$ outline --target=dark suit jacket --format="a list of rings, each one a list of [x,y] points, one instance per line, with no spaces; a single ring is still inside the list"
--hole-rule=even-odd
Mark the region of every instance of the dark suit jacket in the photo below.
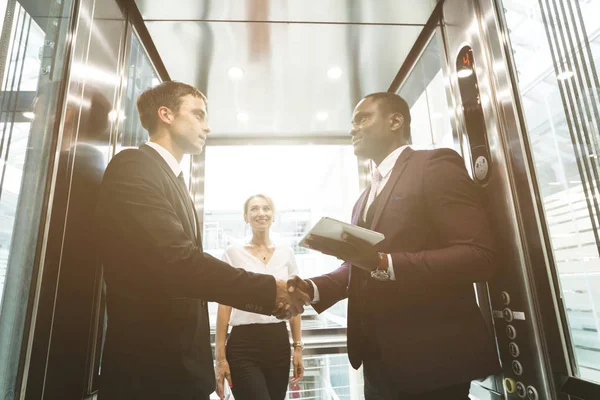
[[[205,301],[214,301],[251,312],[270,314],[275,300],[275,279],[271,276],[249,273],[241,269],[236,269],[202,251],[201,238],[194,235],[194,213],[191,198],[162,157],[153,149],[145,145],[138,149],[124,150],[115,156],[107,167],[101,186],[96,216],[100,252],[105,272],[108,320],[108,325],[101,368],[100,399],[205,399],[215,388],[207,306]]]
[[[447,149],[417,151],[407,148],[402,152],[380,197],[370,229],[385,234],[385,240],[378,245],[379,251],[391,254],[396,281],[377,282],[363,271],[346,263],[332,273],[313,279],[319,290],[320,300],[314,307],[319,313],[348,296],[348,352],[351,365],[357,369],[366,357],[382,363],[390,382],[407,392],[414,393],[429,391],[487,376],[497,371],[499,367],[494,341],[487,330],[475,299],[473,282],[482,282],[491,278],[494,268],[494,243],[477,187],[468,176],[463,159],[454,151]],[[353,223],[357,224],[369,191],[368,187],[353,208]],[[373,347],[379,355],[372,355]]]

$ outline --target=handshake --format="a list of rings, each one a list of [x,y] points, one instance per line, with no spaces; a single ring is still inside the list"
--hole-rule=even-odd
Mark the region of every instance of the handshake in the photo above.
[[[272,314],[279,319],[289,319],[303,313],[305,306],[310,304],[314,297],[314,291],[312,283],[297,276],[294,276],[287,281],[276,280],[276,293],[275,306]]]

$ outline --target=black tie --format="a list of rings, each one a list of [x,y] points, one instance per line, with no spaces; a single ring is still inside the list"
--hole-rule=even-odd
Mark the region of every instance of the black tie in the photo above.
[[[188,190],[185,180],[185,179],[183,175],[183,172],[181,172],[178,176],[177,179],[183,189],[184,187],[187,194]]]
[[[192,201],[183,174],[183,172],[181,172],[178,176],[177,178],[178,182],[181,186],[181,187],[184,191],[188,205],[188,213],[191,213],[190,216],[192,218],[194,231],[195,236],[197,237],[198,235],[196,223],[195,214],[193,209],[194,205]]]

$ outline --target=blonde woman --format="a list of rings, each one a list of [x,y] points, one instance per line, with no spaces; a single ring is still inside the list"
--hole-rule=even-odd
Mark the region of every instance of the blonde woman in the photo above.
[[[224,400],[224,377],[229,381],[235,400],[285,400],[289,378],[290,349],[288,331],[285,323],[272,316],[266,316],[243,311],[219,304],[217,320],[215,358],[216,362],[217,394]],[[244,204],[244,220],[252,228],[252,238],[249,243],[243,246],[230,246],[226,250],[222,259],[232,265],[253,272],[272,275],[279,279],[286,280],[290,277],[299,274],[292,248],[273,245],[270,238],[270,229],[274,221],[274,206],[272,200],[266,195],[259,194],[249,197]],[[297,384],[304,375],[302,355],[301,326],[300,315],[289,320],[293,339],[293,362],[294,370],[292,384]],[[229,337],[226,341],[228,326],[232,327]]]

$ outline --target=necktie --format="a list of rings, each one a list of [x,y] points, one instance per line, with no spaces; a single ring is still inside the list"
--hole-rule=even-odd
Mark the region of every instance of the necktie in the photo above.
[[[182,188],[185,188],[186,194],[188,191],[184,176],[182,171],[177,177],[178,181]]]
[[[372,179],[370,191],[364,209],[364,215],[365,217],[369,208],[372,204],[377,194],[379,187],[381,183],[382,177],[380,173],[377,168],[375,168],[372,177]]]
[[[194,229],[194,232],[197,238],[198,233],[197,228],[197,224],[194,211],[193,209],[194,205],[189,194],[189,191],[186,184],[185,179],[182,171],[178,176],[177,178],[178,182],[184,190],[189,206],[191,207],[189,211],[193,212],[192,213],[191,217],[192,217]]]

